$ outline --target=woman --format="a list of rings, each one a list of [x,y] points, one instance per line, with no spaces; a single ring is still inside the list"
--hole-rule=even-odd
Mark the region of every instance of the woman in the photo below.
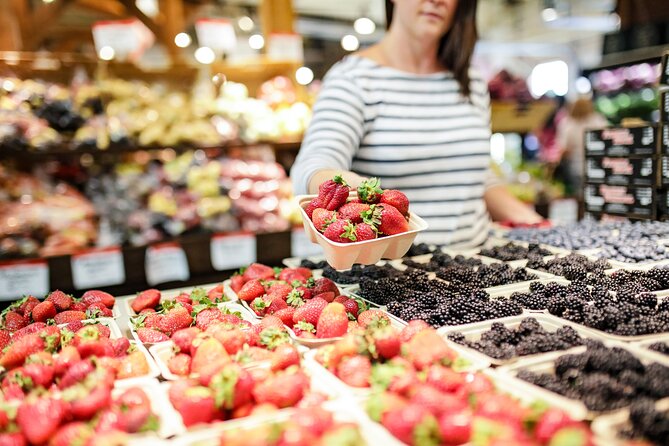
[[[463,247],[480,245],[486,239],[489,225],[489,213],[496,219],[530,223],[538,222],[541,218],[495,183],[489,169],[490,155],[489,144],[490,134],[489,101],[486,84],[469,66],[477,35],[475,22],[476,0],[395,0],[386,3],[390,26],[388,32],[378,44],[345,58],[333,66],[324,79],[323,87],[314,109],[314,115],[291,173],[296,193],[316,193],[319,184],[340,172],[351,187],[357,187],[365,177],[380,177],[382,187],[402,190],[411,201],[411,210],[428,221],[430,228],[421,235],[419,241]]]

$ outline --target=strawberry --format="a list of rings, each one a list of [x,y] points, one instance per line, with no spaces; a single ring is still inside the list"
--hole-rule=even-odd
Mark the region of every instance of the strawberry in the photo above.
[[[279,280],[284,281],[288,284],[292,284],[295,280],[303,283],[313,276],[309,268],[301,267],[296,267],[294,268],[284,268],[279,274]],[[268,289],[268,293],[270,292]]]
[[[193,342],[198,344],[197,347],[192,356],[191,371],[193,373],[198,373],[206,366],[217,362],[218,361],[222,361],[229,362],[229,356],[220,342],[213,338],[204,338],[202,339],[197,339]]]
[[[376,352],[379,358],[390,359],[400,354],[401,343],[397,330],[390,326],[386,326],[373,330],[372,336]]]
[[[54,362],[53,363],[55,376],[60,377],[74,364],[79,362],[81,359],[77,349],[73,346],[64,346],[61,350],[54,358]]]
[[[275,281],[266,291],[266,295],[273,297],[279,297],[285,300],[289,294],[294,288],[289,284],[281,281]]]
[[[300,321],[292,327],[296,336],[306,338],[314,338],[316,330],[313,325],[304,321]]]
[[[315,228],[322,233],[334,222],[338,219],[338,215],[337,211],[324,209],[325,208],[318,208],[314,210],[311,218]]]
[[[152,312],[154,313],[146,313],[146,316],[141,316],[138,318],[134,319],[136,322],[136,328],[145,327],[143,328],[148,328],[156,330],[159,330],[162,318],[164,314]]]
[[[358,316],[357,322],[361,328],[365,328],[369,326],[379,326],[390,325],[390,318],[381,310],[372,309],[361,312]]]
[[[114,352],[114,357],[121,357],[127,354],[128,349],[130,348],[130,341],[126,338],[119,338],[110,340],[110,344]]]
[[[245,282],[245,280],[242,275],[238,274],[234,274],[230,279],[230,286],[232,290],[237,294],[242,287]]]
[[[328,210],[336,210],[345,204],[350,192],[350,188],[344,179],[339,175],[335,175],[332,180],[328,180],[320,184],[319,187],[318,197],[322,207]]]
[[[278,328],[282,330],[284,329],[283,323],[280,318],[274,315],[270,315],[263,318],[260,323],[261,331],[267,328],[271,328],[273,327]]]
[[[169,337],[163,333],[154,329],[141,327],[137,329],[137,335],[141,342],[146,343],[156,343],[163,342],[169,340]]]
[[[274,269],[268,266],[261,264],[257,263],[253,263],[247,267],[242,276],[246,282],[254,279],[263,280],[273,279],[275,277],[275,273]]]
[[[354,241],[360,242],[370,240],[377,239],[377,233],[373,227],[366,223],[357,223],[353,229],[353,235]]]
[[[439,429],[437,421],[433,415],[425,408],[411,403],[403,407],[390,410],[383,414],[382,419],[382,423],[385,428],[399,440],[407,444],[414,445],[420,438],[421,444],[432,445],[436,445],[440,444],[439,437]]]
[[[369,358],[360,355],[356,355],[344,359],[340,362],[336,370],[336,376],[346,384],[353,387],[369,387],[372,367]]]
[[[84,323],[81,321],[74,321],[64,325],[62,328],[64,330],[68,330],[74,333],[75,333],[84,327]]]
[[[70,295],[66,294],[60,290],[56,290],[50,293],[46,299],[46,301],[51,301],[59,312],[69,310],[71,306],[74,302],[74,298]]]
[[[472,435],[472,417],[469,411],[450,411],[440,415],[438,419],[439,432],[442,442],[449,445],[456,445],[469,443]]]
[[[87,318],[93,319],[103,317],[113,317],[113,311],[107,307],[101,302],[97,302],[91,304],[86,310],[86,314]]]
[[[412,339],[403,345],[403,354],[418,370],[422,370],[433,364],[438,364],[449,365],[455,360],[457,356],[435,329],[431,328],[421,331],[414,335]]]
[[[27,326],[29,322],[27,318],[20,314],[14,311],[10,311],[5,314],[4,319],[4,329],[10,332],[14,332],[23,328]]]
[[[91,325],[86,325],[76,331],[75,335],[72,342],[76,346],[83,342],[92,340],[96,340],[104,338],[110,338],[111,332],[110,328],[108,326],[101,324],[93,324]]]
[[[566,427],[578,424],[577,422],[571,419],[567,413],[559,409],[550,408],[544,412],[539,419],[535,428],[535,437],[543,444],[548,444],[549,442],[558,431]]]
[[[202,330],[206,330],[211,324],[222,321],[223,315],[220,309],[216,308],[207,308],[198,313],[196,317],[196,327]]]
[[[175,302],[184,303],[188,303],[189,305],[193,305],[193,300],[187,292],[182,292],[182,293],[175,297],[174,300]]]
[[[54,376],[54,366],[50,365],[34,363],[24,364],[23,372],[26,376],[30,377],[34,385],[34,386],[48,388],[51,384],[53,380]]]
[[[4,330],[0,329],[0,351],[4,349],[11,341],[11,334],[6,330]],[[291,324],[292,326],[292,322],[291,320]]]
[[[15,309],[15,311],[24,316],[30,315],[31,312],[35,305],[39,304],[40,302],[36,297],[29,295],[11,305],[10,308]]]
[[[224,295],[224,288],[223,284],[219,284],[211,289],[207,292],[207,296],[213,303],[223,302],[229,299]]]
[[[75,321],[82,320],[87,318],[86,314],[82,311],[67,310],[59,313],[54,317],[56,324],[64,324]]]
[[[314,295],[315,298],[319,298],[326,301],[328,303],[333,301],[336,295],[335,293],[330,291],[331,292],[325,292]]]
[[[94,416],[97,412],[109,406],[111,401],[111,388],[105,384],[101,384],[89,389],[80,384],[72,387],[63,392],[63,399],[70,403],[70,412],[75,419],[82,420],[88,420]]]
[[[381,204],[387,204],[392,206],[397,209],[400,213],[406,217],[410,216],[408,210],[409,208],[409,201],[406,195],[402,191],[392,189],[388,189],[383,191],[380,201]]]
[[[81,302],[85,304],[88,307],[95,303],[102,303],[106,307],[110,309],[114,308],[115,302],[115,298],[110,294],[106,292],[99,290],[89,290],[84,293],[81,298]]]
[[[189,427],[201,423],[211,423],[218,415],[218,410],[215,404],[214,395],[213,391],[207,387],[197,386],[190,382],[186,381],[179,381],[174,383],[170,386],[169,393],[170,402],[181,415],[184,426]]]
[[[71,362],[69,368],[64,373],[58,385],[62,389],[66,388],[82,381],[91,373],[95,370],[91,359],[81,360],[77,362]],[[56,366],[56,370],[58,371],[58,366]]]
[[[283,325],[280,327],[270,327],[263,329],[260,333],[260,345],[265,347],[269,350],[274,350],[280,345],[291,342],[288,333],[284,330]]]
[[[417,333],[423,330],[431,328],[431,326],[426,322],[422,320],[412,320],[408,322],[407,326],[404,327],[400,333],[400,339],[402,342],[406,342],[410,341],[413,336]]]
[[[92,428],[83,422],[71,422],[60,427],[49,442],[49,446],[62,446],[83,445],[87,444],[87,441],[93,437],[94,432]]]
[[[55,305],[52,301],[44,301],[35,306],[30,314],[34,322],[45,322],[55,316],[57,312]]]
[[[27,357],[44,349],[46,345],[44,339],[37,333],[32,333],[21,338],[13,342],[7,349],[0,359],[0,365],[7,369],[11,369],[19,366],[23,364]]]
[[[46,328],[46,323],[42,322],[35,322],[21,329],[20,329],[13,333],[12,338],[14,342],[19,339],[29,334],[36,333]]]
[[[373,204],[378,203],[382,195],[383,191],[380,187],[380,180],[377,178],[369,178],[361,183],[357,189],[358,199],[363,203],[369,204]]]
[[[17,432],[15,433],[0,433],[0,445],[5,446],[26,446],[26,440],[22,433]]]
[[[152,313],[157,313],[157,311],[153,308],[146,308],[139,312],[140,315]]]
[[[355,224],[362,223],[362,213],[368,210],[370,206],[368,204],[356,202],[348,202],[339,209],[339,214],[341,219],[346,219],[350,221]]]
[[[393,235],[409,231],[409,225],[406,219],[402,213],[392,206],[388,204],[371,205],[370,208],[363,216],[364,222],[376,228],[379,234],[387,236]]]
[[[334,302],[340,303],[343,304],[350,298],[344,295],[339,295],[341,296],[336,296],[333,301]]]
[[[90,356],[103,357],[109,356],[113,357],[116,355],[110,339],[106,338],[100,338],[96,340],[86,340],[79,343],[76,347],[81,357],[86,358]]]
[[[136,350],[120,358],[117,369],[118,370],[116,378],[120,380],[123,379],[148,375],[150,372],[150,367],[146,357],[140,350]]]
[[[260,280],[258,279],[254,279],[245,283],[241,289],[237,294],[239,299],[248,302],[250,302],[257,298],[262,296],[265,294],[265,290]]]
[[[79,301],[74,301],[72,305],[70,306],[69,310],[74,311],[80,311],[85,312],[87,307],[86,306],[83,302]]]
[[[132,387],[124,392],[115,402],[120,409],[120,422],[125,426],[127,433],[135,433],[139,431],[144,427],[149,425],[150,419],[152,417],[150,400],[144,391],[137,387]]]
[[[285,343],[276,347],[272,354],[271,363],[271,370],[276,371],[285,369],[292,365],[300,365],[300,356],[298,351],[294,345]]]
[[[352,225],[349,220],[340,220],[333,221],[322,234],[328,239],[338,243],[350,243],[355,240],[351,240],[350,230],[346,229],[352,227]]]
[[[293,316],[297,309],[291,306],[279,310],[274,313],[274,315],[280,318],[285,325],[292,327],[294,323],[293,322]]]
[[[331,280],[327,278],[323,277],[318,279],[314,282],[314,286],[312,292],[314,297],[320,294],[327,292],[332,292],[336,296],[341,295],[340,291],[335,283]]]
[[[192,358],[188,355],[183,353],[179,353],[173,357],[168,360],[168,369],[174,374],[180,376],[188,376],[190,372]]]
[[[326,300],[316,297],[307,302],[296,310],[293,316],[293,322],[296,324],[303,321],[316,327],[320,316],[323,310],[328,304]]]
[[[345,309],[342,304],[332,302],[327,305],[320,314],[316,327],[316,334],[318,338],[327,338],[343,336],[346,332],[348,327],[348,317]]]
[[[257,403],[270,403],[280,408],[292,407],[298,403],[309,389],[309,378],[300,370],[295,371],[289,368],[288,370],[277,373],[260,382],[258,382],[253,390],[253,395]]]
[[[340,302],[343,304],[349,318],[356,321],[359,313],[359,308],[358,304],[356,300],[345,297],[343,302]]]
[[[275,297],[270,300],[265,310],[265,314],[267,314],[271,315],[280,310],[285,309],[289,306],[288,305],[285,300],[279,297]]]
[[[18,409],[16,419],[19,428],[29,442],[35,444],[40,444],[44,443],[51,438],[56,431],[60,424],[66,416],[66,404],[64,401],[46,397],[29,402],[24,402]]]
[[[172,334],[171,339],[173,341],[179,352],[182,352],[186,354],[190,354],[191,350],[191,346],[193,341],[198,334],[202,331],[196,327],[190,327],[183,329],[179,330]]]
[[[155,289],[149,289],[138,293],[137,297],[132,301],[131,306],[132,310],[138,313],[146,308],[154,308],[158,305],[160,301],[161,295],[160,291]]]
[[[237,408],[252,401],[252,394],[254,387],[254,379],[250,373],[236,364],[231,364],[212,377],[209,386],[212,390],[216,406],[223,409],[229,410]]]
[[[216,340],[221,343],[221,344],[228,354],[233,355],[237,353],[244,345],[246,341],[246,337],[243,331],[239,329],[228,330],[225,329],[216,331],[213,335]]]
[[[161,319],[159,325],[159,330],[169,336],[170,335],[178,330],[189,327],[192,323],[193,319],[189,311],[179,305],[169,310]]]

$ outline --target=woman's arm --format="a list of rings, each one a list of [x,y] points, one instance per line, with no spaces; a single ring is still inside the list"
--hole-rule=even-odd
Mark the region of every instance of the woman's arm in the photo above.
[[[544,219],[527,205],[519,200],[510,193],[504,185],[497,185],[485,189],[484,199],[489,213],[492,219],[498,221],[510,221],[514,223],[520,223],[531,224],[540,222]]]

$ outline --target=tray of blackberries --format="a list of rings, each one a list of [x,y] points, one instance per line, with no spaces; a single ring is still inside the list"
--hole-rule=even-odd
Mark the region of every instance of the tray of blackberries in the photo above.
[[[541,259],[547,261],[560,254],[566,254],[568,251],[535,243],[531,243],[491,238],[475,253],[479,256],[490,258],[509,263],[512,266],[517,267],[519,266],[524,267],[530,258]]]
[[[589,285],[607,288],[613,292],[624,291],[632,291],[637,293],[648,292],[653,292],[659,297],[664,297],[669,296],[669,266],[655,266],[650,268],[608,270],[601,272],[589,274],[585,280]]]
[[[655,401],[669,397],[669,368],[657,362],[653,356],[633,345],[609,340],[585,339],[584,345],[560,352],[523,360],[495,369],[509,384],[518,387],[521,383],[525,385],[527,391],[535,393],[537,397],[562,408],[571,408],[579,412],[586,411],[586,417],[592,419],[598,416],[628,407],[635,401],[645,398]]]
[[[665,446],[669,444],[669,398],[657,402],[650,399],[643,398],[633,402],[628,409],[624,409],[615,413],[599,417],[594,420],[591,427],[598,440],[598,444],[602,446],[643,446],[650,445]]]
[[[454,348],[459,350],[463,349],[482,358],[496,366],[508,365],[521,359],[529,359],[550,352],[565,350],[582,345],[586,338],[598,338],[598,335],[591,331],[542,313],[530,316],[515,316],[456,327],[444,327],[438,330],[450,342],[455,344]]]
[[[584,281],[573,281],[566,285],[563,281],[544,281],[531,282],[528,288],[511,293],[509,299],[520,306],[525,310],[533,312],[544,312],[595,331],[607,339],[626,341],[638,341],[657,338],[669,332],[669,297],[659,297],[654,293],[641,290],[636,283],[618,287],[611,291],[611,287],[599,285]]]

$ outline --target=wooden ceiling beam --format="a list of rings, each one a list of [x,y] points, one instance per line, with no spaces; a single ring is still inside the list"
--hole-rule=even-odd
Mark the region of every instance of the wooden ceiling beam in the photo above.
[[[42,42],[48,34],[51,28],[57,21],[58,17],[62,14],[65,9],[71,2],[71,0],[61,0],[48,4],[41,4],[31,15],[27,27],[22,29],[24,36],[23,49],[30,51],[37,50]]]
[[[114,0],[76,0],[76,5],[80,7],[102,13],[114,17],[121,18],[127,16],[126,9],[122,4]]]

